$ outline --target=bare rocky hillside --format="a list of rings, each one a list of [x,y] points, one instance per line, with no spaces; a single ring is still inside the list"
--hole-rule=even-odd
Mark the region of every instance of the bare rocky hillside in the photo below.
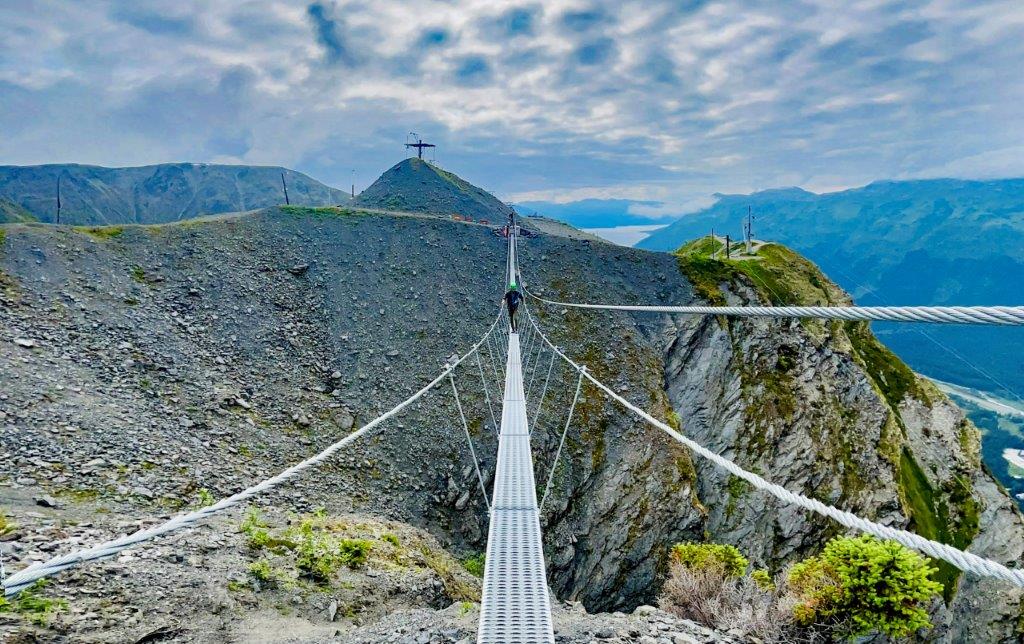
[[[395,211],[408,211],[460,217],[471,220],[486,220],[493,224],[503,224],[511,212],[510,208],[489,193],[440,167],[418,158],[409,158],[397,164],[385,172],[371,185],[357,196],[355,203],[360,206]]]
[[[4,225],[0,254],[0,435],[3,439],[0,500],[9,527],[0,539],[8,569],[134,528],[138,524],[237,490],[321,449],[404,398],[437,374],[448,355],[467,349],[493,321],[501,294],[504,244],[488,227],[438,218],[393,216],[348,209],[274,208],[250,214],[166,225],[76,229],[27,224]],[[33,633],[43,640],[132,641],[152,633],[181,641],[245,641],[241,633],[294,633],[294,641],[470,641],[478,586],[459,561],[474,569],[486,540],[486,513],[449,389],[436,390],[380,432],[260,500],[260,528],[236,511],[211,525],[58,577],[38,594],[58,602],[46,627],[30,624],[25,614],[0,614],[5,632]],[[680,419],[683,431],[778,483],[876,519],[948,540],[1011,565],[1019,565],[1024,522],[979,464],[976,431],[957,408],[876,343],[865,327],[582,312],[538,305],[533,310],[552,337],[604,381],[660,418]],[[729,541],[772,570],[818,549],[838,528],[742,488],[585,387],[544,519],[550,579],[557,596],[595,611],[630,610],[654,599],[666,567],[668,547],[684,539]],[[751,276],[683,258],[543,233],[521,244],[523,270],[529,287],[563,299],[632,302],[758,301],[772,298]],[[944,569],[950,605],[935,605],[936,637],[945,641],[1011,641],[1015,636],[1021,593],[999,583],[964,578]],[[631,616],[580,617],[579,608],[556,609],[556,630],[570,641],[588,641],[601,630],[624,641],[671,631],[699,642],[715,636],[643,611]],[[368,541],[368,560],[341,567],[325,584],[309,581],[279,541],[300,542],[304,524],[315,538]],[[547,479],[575,379],[557,364],[535,437],[539,481]],[[496,441],[474,362],[456,376],[487,483],[493,478]],[[787,257],[776,274],[769,260],[762,277],[788,297],[838,299],[845,297],[809,266]],[[500,390],[486,353],[483,365],[492,397]],[[251,570],[263,560],[269,568],[269,583]]]

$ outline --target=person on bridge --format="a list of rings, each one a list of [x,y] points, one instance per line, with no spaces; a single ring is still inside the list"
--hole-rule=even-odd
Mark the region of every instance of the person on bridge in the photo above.
[[[504,297],[508,309],[511,328],[513,333],[517,332],[517,328],[515,316],[519,304],[522,299],[522,295],[518,291],[516,283],[512,282]]]

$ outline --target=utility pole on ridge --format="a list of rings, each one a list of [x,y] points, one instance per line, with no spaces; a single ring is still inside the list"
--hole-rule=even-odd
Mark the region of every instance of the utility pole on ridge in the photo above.
[[[748,212],[745,227],[746,249],[746,254],[750,255],[752,251],[752,221],[751,206],[748,205]]]

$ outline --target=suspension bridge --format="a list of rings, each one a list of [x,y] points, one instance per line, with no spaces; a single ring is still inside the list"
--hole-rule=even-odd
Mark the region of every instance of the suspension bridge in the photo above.
[[[827,517],[848,528],[887,539],[949,563],[967,573],[1024,587],[1024,572],[904,530],[881,525],[773,483],[702,446],[613,390],[550,341],[524,301],[518,328],[514,328],[507,309],[503,307],[484,334],[464,353],[451,358],[433,380],[385,413],[316,454],[259,483],[204,508],[181,514],[150,528],[32,564],[8,576],[0,565],[0,578],[5,596],[15,595],[36,582],[85,563],[111,557],[129,548],[196,525],[209,517],[230,510],[324,462],[359,439],[378,431],[392,418],[446,381],[450,384],[489,517],[489,526],[478,634],[478,643],[555,642],[540,519],[585,380],[633,415],[730,474],[784,502]],[[693,315],[811,318],[1000,325],[1024,325],[1024,307],[759,307],[653,306],[560,302],[544,299],[526,290],[518,263],[516,226],[510,226],[505,281],[540,302],[563,307]],[[556,359],[576,374],[575,391],[543,492],[538,500],[531,437],[544,403]],[[498,428],[498,447],[493,491],[488,495],[455,379],[456,369],[467,370],[472,358],[493,424]],[[483,364],[489,363],[493,376],[504,383],[498,426]],[[531,396],[535,382],[544,383],[537,403]],[[503,357],[505,364],[503,379],[497,365]],[[541,357],[548,355],[546,370]]]

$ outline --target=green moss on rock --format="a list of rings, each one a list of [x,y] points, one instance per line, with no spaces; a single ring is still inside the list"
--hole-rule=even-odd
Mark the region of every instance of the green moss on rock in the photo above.
[[[849,321],[844,324],[845,331],[851,342],[856,356],[868,375],[894,411],[898,410],[899,405],[908,395],[924,402],[930,401],[920,385],[916,376],[896,355],[878,341],[870,331],[866,322],[855,322]]]
[[[980,507],[972,495],[970,482],[965,478],[955,475],[943,485],[943,490],[936,491],[910,451],[905,447],[901,454],[898,481],[899,489],[905,510],[911,520],[911,529],[922,536],[961,549],[967,548],[978,531]],[[959,569],[943,561],[935,560],[934,564],[938,569],[934,576],[935,580],[943,584],[945,598],[948,603],[955,593],[960,573]]]

